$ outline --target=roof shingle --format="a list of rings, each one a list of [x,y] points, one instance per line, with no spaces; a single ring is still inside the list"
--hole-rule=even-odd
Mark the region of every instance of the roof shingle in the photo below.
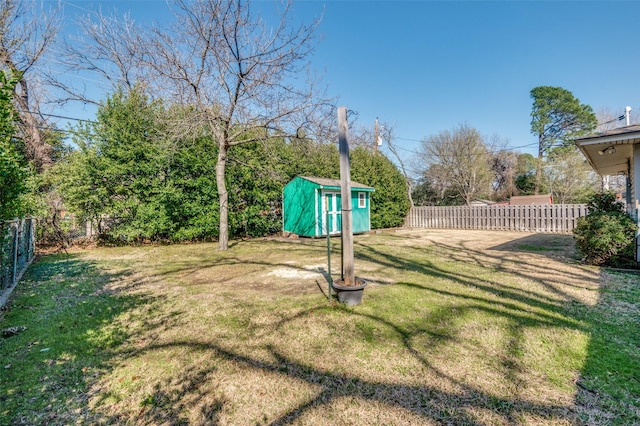
[[[340,180],[334,179],[323,178],[315,177],[304,176],[300,176],[300,178],[304,179],[322,186],[329,186],[341,188],[341,184]],[[351,188],[370,189],[375,189],[371,187],[351,180]]]

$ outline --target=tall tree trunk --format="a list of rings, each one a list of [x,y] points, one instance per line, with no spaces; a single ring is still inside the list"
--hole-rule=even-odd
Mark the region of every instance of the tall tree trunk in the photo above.
[[[411,209],[415,206],[412,195],[412,185],[404,163],[401,158],[398,154],[396,149],[391,142],[392,138],[391,137],[391,132],[389,129],[389,136],[387,141],[387,145],[389,149],[394,155],[400,166],[400,169],[405,179],[406,183],[408,197],[410,204]]]
[[[219,235],[218,250],[227,250],[229,237],[228,232],[228,194],[225,179],[225,173],[228,149],[228,147],[225,142],[219,142],[219,148],[218,159],[216,165],[216,179],[219,202],[219,211],[220,215],[219,220]]]
[[[43,140],[38,120],[31,108],[35,108],[29,103],[29,88],[26,79],[21,78],[16,89],[15,101],[17,105],[19,120],[19,125],[24,135],[27,159],[32,161],[38,171],[41,172],[53,164],[53,150],[52,146]],[[16,68],[11,71],[17,73]]]
[[[415,206],[412,195],[412,186],[411,182],[407,176],[405,175],[406,188],[407,188],[408,199],[410,203],[410,208],[416,207]]]
[[[535,182],[534,195],[539,195],[540,188],[541,184],[542,175],[543,151],[543,146],[542,135],[539,135],[539,148],[537,161],[536,168],[536,177]]]

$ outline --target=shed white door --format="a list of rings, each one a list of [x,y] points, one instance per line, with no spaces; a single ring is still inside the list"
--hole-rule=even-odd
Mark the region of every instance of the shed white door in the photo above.
[[[327,235],[327,228],[331,234],[338,234],[341,230],[341,194],[337,192],[323,192],[322,193],[323,206],[322,211],[322,235]]]

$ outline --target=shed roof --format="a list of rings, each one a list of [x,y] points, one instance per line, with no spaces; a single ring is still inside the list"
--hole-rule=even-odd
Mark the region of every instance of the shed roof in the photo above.
[[[332,179],[316,177],[302,176],[298,176],[301,178],[317,184],[323,187],[333,187],[337,189],[341,189],[341,181],[336,179]],[[351,185],[352,189],[362,189],[372,191],[374,191],[374,188],[351,180]]]
[[[552,198],[551,194],[547,194],[543,195],[539,195],[519,196],[511,196],[509,203],[511,205],[543,205],[552,204]]]

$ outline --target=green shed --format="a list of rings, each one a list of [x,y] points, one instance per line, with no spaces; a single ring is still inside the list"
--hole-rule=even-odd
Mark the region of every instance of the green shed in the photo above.
[[[339,180],[314,177],[298,176],[286,185],[283,192],[283,231],[292,233],[300,236],[315,237],[326,236],[328,231],[332,234],[340,233],[342,225],[341,184]],[[352,225],[354,233],[363,233],[370,230],[370,193],[374,191],[374,188],[352,181],[351,185],[352,207]]]

